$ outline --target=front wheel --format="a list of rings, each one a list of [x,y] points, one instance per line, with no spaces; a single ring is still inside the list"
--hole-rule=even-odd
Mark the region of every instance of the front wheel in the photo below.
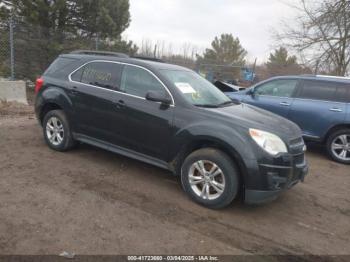
[[[230,204],[237,195],[239,187],[239,179],[238,170],[233,162],[226,154],[219,150],[211,148],[204,148],[191,153],[185,160],[181,169],[181,179],[182,185],[186,193],[196,202],[209,208],[217,209],[222,208]]]
[[[336,131],[330,135],[327,141],[327,149],[328,153],[332,159],[338,162],[345,164],[350,164],[350,129],[342,129],[337,131]]]

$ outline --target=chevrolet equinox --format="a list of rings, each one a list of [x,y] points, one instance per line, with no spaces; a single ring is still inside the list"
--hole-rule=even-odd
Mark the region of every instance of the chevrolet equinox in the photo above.
[[[227,206],[236,198],[243,199],[245,203],[257,204],[273,200],[282,192],[303,180],[308,170],[304,155],[305,147],[301,131],[297,125],[282,117],[250,105],[235,102],[198,74],[186,68],[144,58],[131,58],[124,54],[87,51],[76,51],[69,54],[60,55],[37,81],[35,86],[36,96],[35,109],[37,118],[42,126],[45,140],[49,147],[58,151],[67,151],[80,142],[92,145],[166,169],[179,176],[184,190],[195,202],[210,208],[221,208]]]

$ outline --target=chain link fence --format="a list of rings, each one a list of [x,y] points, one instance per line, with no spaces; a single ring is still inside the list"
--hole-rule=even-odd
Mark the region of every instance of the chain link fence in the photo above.
[[[45,70],[59,54],[66,53],[79,49],[90,50],[98,50],[122,52],[129,48],[128,43],[124,44],[117,41],[101,40],[95,37],[83,37],[74,35],[67,32],[58,33],[49,31],[51,29],[26,24],[16,20],[12,19],[6,21],[0,21],[0,78],[5,78],[23,80],[29,80],[33,81],[36,77],[41,75]],[[167,62],[187,67],[195,70],[196,66],[195,61],[188,59],[181,59],[174,57],[163,59]]]
[[[13,35],[13,23],[12,19],[1,24],[0,31],[0,78],[9,78],[13,79],[14,77],[14,56]]]
[[[33,82],[37,77],[41,75],[58,55],[80,49],[89,50],[101,50],[122,52],[130,48],[130,46],[124,45],[117,41],[104,40],[100,40],[96,37],[80,36],[69,32],[69,28],[62,32],[52,29],[25,23],[17,19],[9,19],[6,21],[0,21],[0,78],[6,78],[14,80],[29,80]],[[201,66],[195,59],[183,57],[180,55],[173,55],[168,57],[160,57],[166,62],[186,67],[196,71],[207,77],[211,81],[215,78],[228,80],[235,79],[240,77],[240,68],[229,68],[224,66],[212,68],[208,71],[208,66]]]
[[[86,36],[84,37],[69,33],[69,30],[62,32],[52,32],[52,29],[31,25],[14,19],[10,19],[6,21],[0,21],[0,78],[5,78],[15,80],[35,81],[36,77],[40,76],[58,55],[64,53],[68,53],[72,51],[81,49],[86,50],[114,51],[127,53],[131,50],[135,52],[130,43],[121,41],[102,40],[96,37],[92,37]],[[167,62],[187,67],[195,70],[196,66],[195,61],[188,59],[183,59],[173,57],[164,59]]]
[[[99,40],[95,37],[85,36],[78,36],[67,31],[63,32],[58,32],[48,28],[35,26],[14,19],[10,19],[6,21],[0,21],[0,78],[5,78],[15,80],[28,80],[33,81],[45,71],[45,70],[59,54],[71,52],[71,51],[81,49],[94,50],[98,48],[102,50],[115,51],[116,45],[113,41]]]

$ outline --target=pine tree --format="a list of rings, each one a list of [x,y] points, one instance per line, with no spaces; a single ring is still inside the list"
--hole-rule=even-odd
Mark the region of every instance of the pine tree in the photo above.
[[[211,48],[205,50],[203,57],[199,57],[200,60],[205,60],[211,63],[227,64],[232,65],[245,65],[245,56],[247,55],[247,51],[243,48],[238,38],[234,38],[232,34],[222,34],[219,39],[217,36],[211,44]]]
[[[33,80],[36,76],[40,75],[57,56],[62,53],[69,52],[76,49],[95,49],[96,45],[96,39],[98,39],[98,46],[107,50],[129,53],[136,53],[137,47],[130,41],[124,41],[121,37],[122,32],[129,26],[130,21],[129,4],[129,0],[74,0],[70,1],[60,0],[38,0],[34,1],[20,0],[0,0],[0,34],[3,35],[8,31],[8,20],[11,13],[15,23],[15,36],[16,74],[18,78],[28,78]],[[5,60],[2,64],[9,64]],[[1,70],[6,71],[6,68]]]
[[[293,55],[294,56],[289,56],[288,51],[286,48],[282,47],[279,48],[274,50],[274,52],[270,54],[269,58],[266,64],[267,69],[268,73],[269,76],[288,75],[295,75],[305,73],[310,73],[310,70],[308,68],[301,66],[297,63],[297,57]]]
[[[297,57],[295,56],[289,56],[288,53],[287,49],[283,47],[278,48],[280,49],[276,49],[275,48],[274,53],[270,53],[269,59],[267,63],[267,66],[276,66],[274,65],[280,66],[284,66],[293,65],[297,64]]]

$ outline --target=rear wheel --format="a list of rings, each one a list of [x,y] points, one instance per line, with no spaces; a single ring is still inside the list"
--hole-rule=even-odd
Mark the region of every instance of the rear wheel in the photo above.
[[[239,179],[238,170],[233,162],[226,154],[219,150],[211,148],[206,148],[195,151],[186,158],[181,169],[181,179],[184,190],[194,201],[204,206],[215,209],[222,208],[230,204],[236,196],[239,188]]]
[[[332,159],[338,162],[346,164],[350,164],[350,129],[342,129],[337,131],[336,131],[330,135],[327,141],[327,149],[328,153]]]
[[[76,143],[72,136],[70,126],[66,116],[63,110],[52,110],[47,113],[44,117],[43,122],[43,133],[45,140],[49,147],[57,151],[66,151],[74,147]]]

